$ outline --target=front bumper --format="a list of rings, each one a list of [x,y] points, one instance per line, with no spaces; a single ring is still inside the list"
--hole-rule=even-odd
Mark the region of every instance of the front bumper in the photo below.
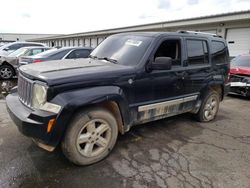
[[[242,82],[230,82],[230,93],[234,93],[239,94],[243,96],[250,97],[250,83]]]
[[[51,141],[52,132],[47,132],[47,126],[50,119],[54,119],[57,118],[57,114],[50,112],[48,112],[36,110],[31,109],[22,104],[19,99],[17,93],[10,93],[6,98],[7,109],[12,120],[14,121],[18,128],[20,132],[26,136],[31,137],[46,145],[52,146],[52,147],[56,145],[55,141]]]

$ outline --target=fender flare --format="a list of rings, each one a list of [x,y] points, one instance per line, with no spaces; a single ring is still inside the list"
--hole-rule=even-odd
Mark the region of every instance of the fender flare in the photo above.
[[[99,87],[87,88],[78,90],[70,91],[59,94],[53,98],[50,102],[62,106],[62,108],[60,112],[53,127],[56,131],[51,131],[50,143],[55,143],[52,145],[56,146],[61,140],[70,121],[74,115],[78,110],[87,106],[93,105],[104,102],[111,101],[116,102],[119,108],[123,124],[125,130],[130,123],[129,106],[124,93],[120,87],[116,86],[101,86]]]

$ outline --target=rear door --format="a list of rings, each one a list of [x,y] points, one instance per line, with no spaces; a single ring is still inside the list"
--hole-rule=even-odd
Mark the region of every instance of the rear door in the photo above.
[[[209,59],[209,42],[207,39],[199,38],[201,39],[195,38],[186,38],[185,41],[186,51],[185,49],[186,55],[185,61],[186,71],[189,76],[189,83],[187,83],[187,92],[195,94],[200,93],[201,89],[205,87],[213,78],[213,72]]]

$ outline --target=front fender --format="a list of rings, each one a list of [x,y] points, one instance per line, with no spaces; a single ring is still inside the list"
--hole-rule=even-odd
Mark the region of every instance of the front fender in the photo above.
[[[70,91],[59,94],[49,102],[63,106],[56,120],[56,124],[53,127],[51,134],[51,143],[55,143],[57,145],[61,139],[70,121],[74,114],[77,110],[86,106],[92,105],[103,102],[108,101],[114,101],[118,104],[121,114],[124,126],[128,126],[130,120],[129,113],[128,104],[127,100],[123,91],[120,87],[114,86],[100,86],[102,87],[87,88],[78,90]]]

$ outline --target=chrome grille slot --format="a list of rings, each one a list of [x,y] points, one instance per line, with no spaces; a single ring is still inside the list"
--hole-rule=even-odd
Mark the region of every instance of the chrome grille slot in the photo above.
[[[19,74],[18,81],[18,93],[20,101],[26,105],[30,107],[31,107],[32,97],[33,81],[28,79],[23,76],[24,75]]]

